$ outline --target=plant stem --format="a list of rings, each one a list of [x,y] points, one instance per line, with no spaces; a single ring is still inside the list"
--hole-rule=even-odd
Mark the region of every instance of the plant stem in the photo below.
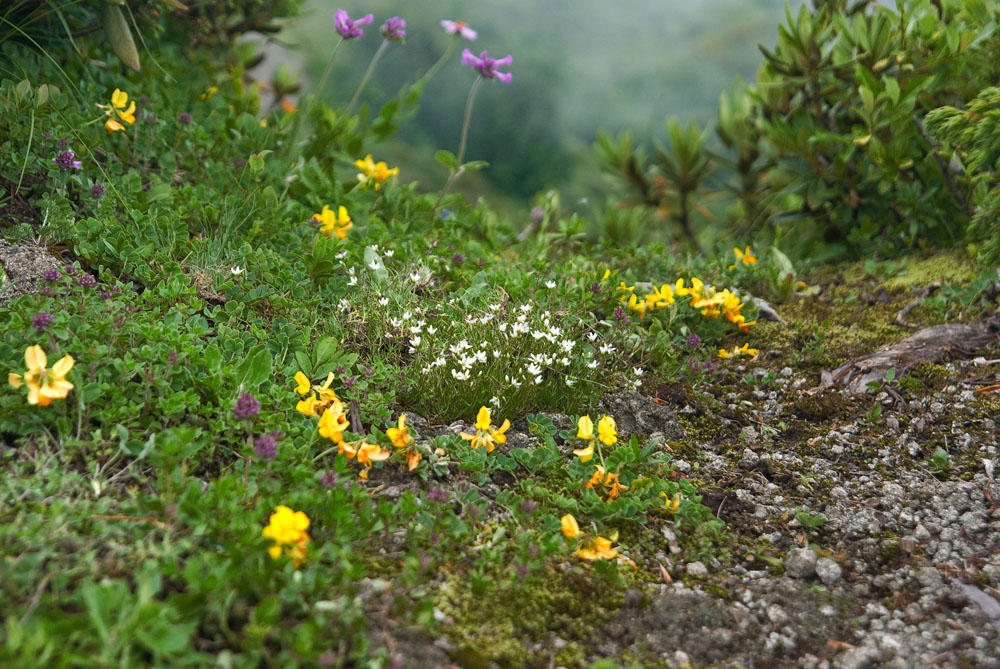
[[[355,106],[373,71],[377,63],[391,41],[386,39],[382,43],[374,55],[357,88],[352,98],[345,111],[345,115],[349,115]]]
[[[474,83],[469,93],[467,101],[460,143],[459,150],[457,156],[457,162],[460,172],[467,142],[467,136],[471,118],[471,114],[476,94],[483,81],[483,77],[479,76]]]
[[[303,118],[308,118],[311,114],[312,110],[319,95],[325,86],[331,72],[335,57],[345,40],[341,37],[334,49],[322,74],[318,84],[315,88],[307,106],[301,113],[296,120],[292,134],[286,147],[290,152],[295,145],[303,122]]]

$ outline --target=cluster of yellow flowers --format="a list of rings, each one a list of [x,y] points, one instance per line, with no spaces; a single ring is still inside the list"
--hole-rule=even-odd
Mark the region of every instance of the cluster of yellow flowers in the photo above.
[[[385,161],[374,162],[371,154],[367,154],[365,158],[356,160],[355,164],[362,172],[357,174],[358,179],[365,188],[372,186],[374,190],[378,191],[381,187],[390,177],[398,174],[400,168],[396,167],[389,169]]]
[[[485,446],[489,454],[495,449],[495,444],[504,444],[506,440],[505,432],[510,428],[510,421],[506,419],[498,428],[493,428],[491,421],[491,415],[487,407],[482,406],[477,415],[477,419],[475,424],[476,434],[460,433],[461,438],[468,441],[473,449]]]
[[[322,385],[312,385],[310,379],[300,370],[294,377],[297,384],[295,391],[304,398],[297,403],[296,409],[305,415],[311,417],[319,416],[317,428],[321,437],[331,440],[338,448],[338,453],[346,453],[348,460],[356,459],[358,463],[364,467],[359,474],[360,478],[367,480],[369,470],[374,462],[388,459],[391,455],[376,444],[367,443],[364,439],[353,442],[347,442],[342,434],[350,427],[350,421],[346,414],[343,402],[338,398],[331,386],[334,376],[331,371]]]
[[[74,360],[72,356],[66,355],[56,362],[51,369],[47,368],[47,356],[39,344],[28,347],[25,351],[24,358],[27,369],[23,376],[15,373],[8,373],[8,384],[15,388],[19,388],[24,384],[28,389],[28,404],[42,406],[49,406],[54,399],[64,399],[75,386],[64,378],[74,366]]]
[[[751,348],[749,347],[749,343],[745,343],[742,347],[734,347],[731,349],[719,349],[717,357],[725,359],[732,357],[737,357],[743,355],[750,357],[754,357],[759,354],[759,349]]]
[[[598,422],[595,436],[593,422],[589,415],[583,415],[578,420],[578,432],[576,437],[588,443],[582,448],[573,450],[573,454],[579,457],[581,462],[585,463],[591,460],[595,452],[595,448],[598,442],[610,447],[617,442],[617,428],[615,420],[610,416],[604,416]],[[606,501],[614,500],[619,496],[620,492],[629,489],[620,483],[618,473],[607,473],[603,464],[595,464],[595,472],[584,487],[593,489],[599,486],[606,488]],[[599,453],[600,459],[604,462],[603,454]]]
[[[592,561],[600,559],[614,559],[618,553],[617,549],[612,548],[612,544],[617,538],[617,531],[609,538],[593,535],[583,535],[575,518],[572,514],[566,514],[561,519],[561,530],[564,536],[573,539],[580,539],[576,555],[585,560]]]
[[[620,281],[619,290],[625,293],[621,298],[630,310],[637,312],[642,317],[651,312],[675,303],[677,298],[690,296],[689,306],[700,311],[705,318],[713,320],[721,316],[733,323],[743,332],[747,332],[756,321],[747,321],[741,311],[745,304],[737,294],[728,289],[717,291],[713,286],[706,286],[698,277],[691,277],[691,286],[687,286],[683,278],[678,279],[674,285],[664,284],[640,298],[635,292],[634,286],[629,286]]]
[[[398,419],[396,427],[388,428],[386,433],[394,447],[400,452],[405,454],[408,471],[414,471],[417,467],[422,458],[422,454],[418,449],[413,438],[409,433],[409,428],[406,424],[406,414],[401,414]]]
[[[111,97],[111,104],[107,105],[97,104],[98,107],[105,110],[105,114],[109,117],[104,126],[109,134],[126,129],[121,121],[130,124],[134,124],[136,120],[134,115],[136,108],[135,101],[129,102],[127,93],[116,88]]]
[[[353,227],[353,222],[349,215],[345,206],[340,205],[336,214],[328,205],[324,205],[322,211],[313,215],[312,219],[321,222],[320,231],[327,237],[332,237],[335,235],[340,239],[345,239],[347,235],[347,231]]]
[[[276,544],[269,548],[268,552],[273,559],[279,559],[283,554],[292,558],[296,568],[305,560],[307,546],[310,538],[306,530],[310,527],[310,521],[307,515],[301,511],[293,511],[289,506],[279,505],[269,517],[269,524],[261,531],[264,537],[274,540]]]

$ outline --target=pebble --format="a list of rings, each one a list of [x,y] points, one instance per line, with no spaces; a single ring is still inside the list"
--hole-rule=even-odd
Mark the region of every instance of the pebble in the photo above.
[[[686,564],[686,570],[689,575],[700,577],[708,576],[708,571],[705,565],[700,560]]]
[[[835,561],[826,557],[817,559],[815,566],[815,573],[825,585],[832,585],[840,581],[842,576],[842,567]]]
[[[816,573],[817,559],[817,555],[812,549],[806,548],[800,548],[789,551],[788,555],[785,559],[784,564],[787,573],[791,578],[806,579],[810,578]]]

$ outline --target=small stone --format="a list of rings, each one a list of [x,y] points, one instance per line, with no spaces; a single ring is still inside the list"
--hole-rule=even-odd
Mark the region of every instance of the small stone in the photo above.
[[[806,548],[801,548],[790,551],[784,562],[786,573],[793,578],[806,579],[811,577],[816,573],[817,557],[816,553],[812,549]]]
[[[790,378],[793,374],[793,369],[786,366],[780,370],[780,375],[785,378]]]
[[[686,564],[686,570],[689,575],[700,577],[708,576],[708,571],[704,564],[700,561],[697,561]]]
[[[816,574],[825,585],[832,585],[840,581],[842,574],[842,568],[837,562],[829,558],[824,557],[817,560],[815,567]]]
[[[936,568],[927,566],[925,567],[918,568],[916,572],[916,578],[919,584],[923,587],[929,587],[941,585],[943,580],[940,574]]]

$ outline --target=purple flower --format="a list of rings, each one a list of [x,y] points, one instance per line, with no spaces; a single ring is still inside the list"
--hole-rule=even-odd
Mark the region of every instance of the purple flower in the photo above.
[[[530,515],[535,512],[537,508],[537,504],[531,500],[527,499],[524,499],[519,506],[519,510],[526,515]]]
[[[687,337],[686,342],[688,346],[693,348],[699,346],[702,341],[700,337],[696,334],[691,334]]]
[[[96,279],[92,275],[88,274],[82,274],[76,281],[76,285],[82,288],[92,288],[96,286]]]
[[[91,196],[95,199],[99,199],[105,194],[106,190],[104,186],[98,183],[96,183],[91,187],[90,192]]]
[[[50,268],[43,273],[43,277],[46,281],[51,282],[57,281],[61,278],[61,274],[58,269],[54,268]]]
[[[541,223],[544,218],[544,210],[540,207],[534,207],[530,213],[532,220],[536,225]]]
[[[254,454],[258,457],[265,461],[274,460],[277,456],[277,440],[280,435],[276,432],[258,436],[255,441],[254,448]]]
[[[244,158],[237,156],[232,159],[232,164],[234,168],[240,169],[246,166],[248,164]]]
[[[590,292],[594,295],[598,295],[602,293],[602,288],[599,283],[595,282],[590,286]]]
[[[627,323],[627,315],[624,308],[618,306],[613,313],[615,320],[622,324]]]
[[[397,16],[395,16],[388,19],[383,25],[380,30],[382,35],[386,40],[395,41],[402,41],[405,37],[406,33],[405,28],[406,25],[405,20]]]
[[[32,325],[38,332],[44,331],[52,322],[54,318],[50,313],[42,311],[35,316],[32,321]]]
[[[51,132],[46,130],[42,132],[43,139],[47,140],[51,139],[52,135]]]
[[[65,138],[60,138],[58,141],[58,145],[62,148],[66,148],[69,144],[69,140]]]
[[[78,272],[78,268],[74,265],[69,265],[65,267],[66,274],[70,276],[75,276]]]
[[[334,470],[327,470],[320,476],[319,481],[327,488],[333,488],[339,481],[339,476]]]
[[[75,160],[75,155],[72,149],[68,149],[61,152],[52,160],[62,171],[78,170],[82,168],[82,162],[78,160]]]
[[[343,382],[344,386],[349,389],[353,388],[356,384],[356,379],[353,377],[344,377]]]
[[[465,257],[460,253],[455,253],[452,259],[453,263],[458,264],[462,263],[465,259]]]
[[[457,34],[466,39],[472,41],[476,39],[478,35],[476,31],[468,27],[466,23],[462,21],[442,20],[441,23],[442,27],[450,34]]]
[[[260,402],[253,397],[250,393],[242,393],[238,398],[234,406],[233,415],[236,420],[247,420],[258,414],[260,409]]]
[[[178,122],[184,125],[192,123],[193,119],[190,113],[186,112],[182,112],[178,117]]]
[[[512,56],[508,55],[500,59],[494,59],[489,57],[484,50],[479,57],[474,56],[467,48],[463,51],[461,62],[464,65],[471,65],[485,79],[497,79],[504,83],[509,83],[512,78],[512,74],[508,73],[502,73],[497,71],[499,67],[512,64]]]
[[[358,37],[363,34],[363,30],[357,26],[361,25],[373,23],[373,15],[369,14],[357,20],[351,20],[346,11],[342,9],[338,9],[334,16],[335,26],[336,30],[341,34],[344,39],[350,39]]]
[[[447,501],[447,492],[442,488],[436,487],[427,492],[426,498],[430,502],[439,503],[443,503]]]

